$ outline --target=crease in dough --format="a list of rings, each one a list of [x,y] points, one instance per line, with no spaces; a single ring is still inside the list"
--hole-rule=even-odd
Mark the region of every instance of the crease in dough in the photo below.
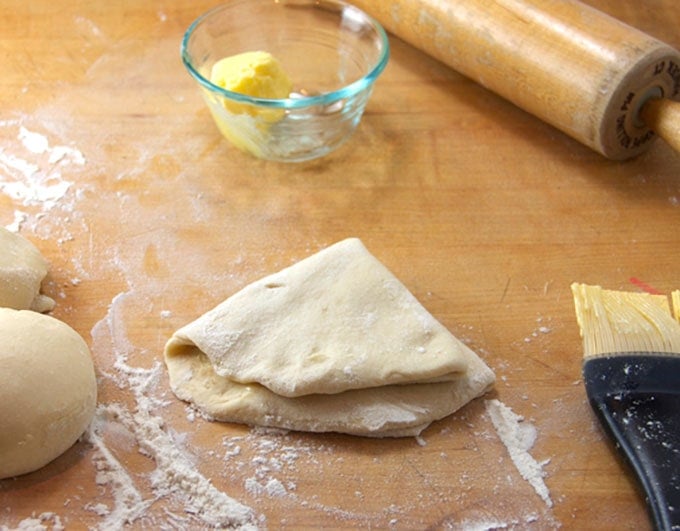
[[[165,346],[165,360],[169,371],[171,388],[179,398],[194,403],[212,419],[310,431],[336,431],[360,435],[397,436],[418,434],[430,423],[451,413],[490,388],[494,380],[493,372],[468,348],[435,319],[384,265],[369,253],[359,239],[349,237],[281,271],[250,284],[196,320],[176,331]]]
[[[352,390],[335,394],[314,394],[293,398],[279,396],[260,384],[240,384],[216,373],[206,355],[197,348],[188,348],[183,355],[176,357],[168,366],[172,388],[178,398],[191,403],[211,420],[311,432],[336,432],[369,437],[394,437],[417,436],[430,424],[453,413],[474,399],[489,391],[494,381],[494,374],[474,352],[463,346],[464,357],[469,365],[467,371],[457,379],[444,382],[380,386],[368,389]]]

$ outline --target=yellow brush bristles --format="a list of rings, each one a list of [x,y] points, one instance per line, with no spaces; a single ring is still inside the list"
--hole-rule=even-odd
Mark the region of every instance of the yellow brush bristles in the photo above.
[[[584,357],[591,357],[622,353],[663,353],[680,355],[680,291],[673,292],[671,296],[673,302],[675,318],[674,319],[667,296],[644,293],[637,293],[607,290],[600,287],[575,283],[571,285],[577,317],[583,343]]]

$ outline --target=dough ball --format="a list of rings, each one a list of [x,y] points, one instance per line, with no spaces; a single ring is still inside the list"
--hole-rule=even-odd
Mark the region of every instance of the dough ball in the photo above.
[[[19,311],[0,307],[0,478],[12,477],[39,469],[63,453],[77,441],[92,420],[95,411],[97,392],[94,368],[89,349],[79,334],[66,324],[50,316],[26,310]]]
[[[13,233],[4,228],[0,227],[0,307],[19,309],[31,309],[36,311],[43,312],[51,310],[55,304],[52,299],[40,293],[41,284],[47,273],[47,263],[37,248],[30,242],[21,236]]]

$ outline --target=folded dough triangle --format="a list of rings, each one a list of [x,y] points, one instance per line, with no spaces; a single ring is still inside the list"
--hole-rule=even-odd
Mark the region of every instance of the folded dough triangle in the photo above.
[[[172,389],[179,398],[192,402],[215,419],[314,431],[339,431],[364,435],[393,436],[417,434],[432,421],[449,414],[488,389],[494,381],[493,373],[478,357],[450,333],[413,296],[356,238],[349,238],[327,248],[279,272],[252,283],[188,325],[175,332],[164,350]]]

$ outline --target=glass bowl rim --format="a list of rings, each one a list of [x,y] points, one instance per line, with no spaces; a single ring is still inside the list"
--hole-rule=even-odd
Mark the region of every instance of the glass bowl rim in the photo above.
[[[333,91],[323,93],[318,95],[295,98],[272,99],[255,97],[227,90],[215,84],[198,72],[192,63],[188,48],[189,40],[198,26],[212,15],[229,7],[228,3],[221,4],[207,11],[194,20],[185,32],[180,45],[180,51],[183,64],[188,71],[197,81],[200,85],[209,90],[237,102],[273,108],[292,109],[318,105],[329,105],[339,100],[354,96],[372,85],[385,68],[390,54],[390,46],[386,32],[380,23],[362,10],[346,2],[339,0],[323,0],[327,3],[357,11],[372,25],[378,35],[382,45],[381,53],[373,67],[365,75],[351,83]],[[310,2],[311,6],[319,2]]]

